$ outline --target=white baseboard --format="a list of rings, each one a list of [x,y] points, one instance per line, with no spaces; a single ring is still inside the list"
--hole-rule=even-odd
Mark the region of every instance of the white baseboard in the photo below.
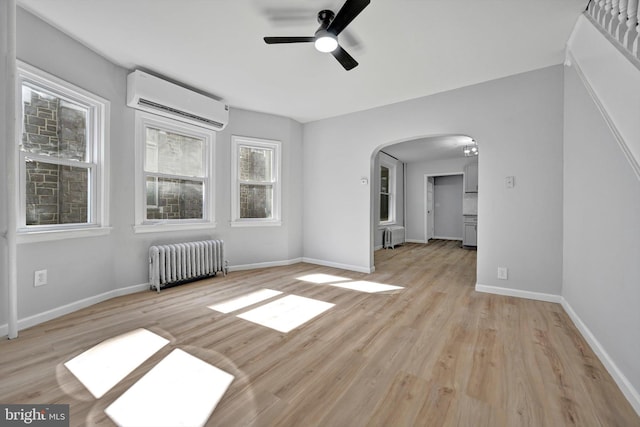
[[[346,264],[337,263],[329,261],[315,259],[311,258],[303,257],[302,262],[324,266],[336,268],[353,271],[369,274],[375,272],[375,267],[364,267]]]
[[[561,304],[564,309],[578,330],[585,339],[598,358],[612,377],[637,414],[640,415],[640,393],[638,392],[612,359],[599,341],[565,299],[563,296],[536,292],[517,290],[506,288],[476,284],[475,291],[495,294],[537,300]]]
[[[439,236],[435,236],[431,238],[433,239],[446,240],[452,240],[461,241],[464,239],[461,237],[455,237]]]
[[[426,244],[427,242],[423,240],[417,239],[406,239],[406,242],[409,243],[413,243]]]
[[[478,292],[488,293],[507,296],[550,302],[557,303],[561,303],[562,297],[558,295],[521,290],[485,285],[477,283],[474,289]]]
[[[603,364],[636,412],[640,417],[640,393],[633,386],[609,355],[602,345],[566,300],[561,296],[561,304],[564,309],[596,355]]]
[[[295,259],[279,261],[266,262],[229,266],[229,272],[255,269],[272,267],[293,265],[298,263],[303,262],[303,258],[293,258]]]
[[[18,320],[18,331],[28,328],[87,307],[116,297],[146,290],[148,290],[150,285],[146,283],[113,290],[77,301],[40,313],[23,318]],[[0,326],[0,336],[8,336],[8,324],[4,324]]]
[[[376,245],[378,246],[374,246],[374,251],[376,251],[381,249],[384,247],[381,245]]]

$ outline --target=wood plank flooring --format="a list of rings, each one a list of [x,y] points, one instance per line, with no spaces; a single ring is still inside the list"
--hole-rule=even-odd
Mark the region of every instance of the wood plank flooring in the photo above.
[[[436,241],[427,245],[410,244],[376,252],[376,273],[369,275],[306,264],[239,272],[162,291],[159,295],[150,291],[113,299],[23,331],[17,340],[0,340],[0,403],[70,403],[72,425],[113,425],[103,410],[176,347],[236,376],[209,420],[211,426],[640,426],[640,420],[560,305],[474,292],[476,252],[460,248],[458,242]],[[101,398],[96,400],[62,364],[106,339],[138,328],[145,328],[171,341]],[[264,288],[332,303],[336,306],[287,334],[235,317],[249,308],[223,315],[206,307]],[[298,280],[301,276],[320,273],[399,286],[403,290],[372,294]]]

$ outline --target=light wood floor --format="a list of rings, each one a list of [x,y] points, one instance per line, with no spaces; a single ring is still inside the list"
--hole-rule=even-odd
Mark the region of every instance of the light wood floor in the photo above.
[[[114,299],[20,332],[20,339],[0,341],[0,403],[70,403],[72,425],[112,425],[103,410],[174,348],[182,349],[236,376],[209,420],[209,425],[224,426],[493,426],[640,426],[640,420],[561,307],[554,304],[474,292],[476,252],[459,248],[456,242],[436,241],[428,246],[413,244],[376,252],[376,274],[368,275],[305,264],[232,273],[209,280],[156,292],[144,292]],[[97,401],[66,369],[62,363],[102,341],[142,326],[172,341]],[[332,303],[336,306],[287,335],[235,317],[240,311],[224,315],[206,307],[263,287]],[[405,287],[392,293],[372,294],[300,281],[295,278],[316,272]]]

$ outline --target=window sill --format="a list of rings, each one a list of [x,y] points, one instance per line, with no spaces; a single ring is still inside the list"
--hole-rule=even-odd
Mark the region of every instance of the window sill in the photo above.
[[[393,222],[389,222],[379,223],[378,228],[380,230],[387,228],[387,227],[396,225],[396,223],[394,220]]]
[[[216,228],[216,222],[188,223],[184,224],[166,223],[159,222],[161,223],[145,224],[140,224],[133,227],[135,233],[156,233],[180,231],[199,230],[206,230]]]
[[[238,220],[236,221],[231,221],[230,224],[231,227],[278,227],[282,225],[282,220]]]
[[[19,244],[52,241],[68,239],[97,237],[108,235],[111,231],[111,227],[94,227],[92,228],[54,230],[22,231],[18,231],[16,235],[16,243]]]

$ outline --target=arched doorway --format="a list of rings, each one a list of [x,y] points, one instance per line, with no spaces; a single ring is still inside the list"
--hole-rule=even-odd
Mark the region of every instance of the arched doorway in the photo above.
[[[372,260],[374,251],[382,247],[385,228],[391,226],[404,227],[405,242],[427,244],[431,238],[459,240],[461,247],[463,242],[472,244],[466,246],[470,248],[478,242],[465,239],[466,220],[475,219],[474,231],[477,231],[477,200],[478,196],[477,177],[479,154],[479,147],[472,137],[462,134],[451,134],[419,137],[407,140],[389,143],[377,148],[372,155],[371,198],[372,235],[371,244]],[[435,224],[440,216],[440,225],[444,224],[442,218],[448,218],[450,231],[438,233]],[[447,210],[438,200],[448,200],[458,206]],[[440,196],[445,195],[444,188],[448,191],[445,198],[437,199],[437,188],[441,189]],[[432,186],[431,199],[429,189],[430,181]],[[437,187],[438,179],[442,185]]]

